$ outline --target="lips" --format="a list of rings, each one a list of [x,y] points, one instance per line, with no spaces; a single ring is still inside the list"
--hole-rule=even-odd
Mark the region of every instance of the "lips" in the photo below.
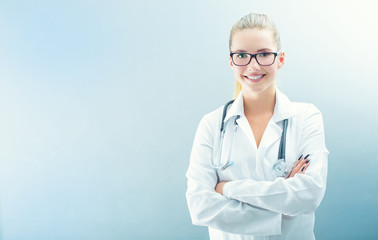
[[[255,74],[253,75],[245,76],[243,77],[249,81],[254,82],[258,82],[262,80],[264,78],[265,74],[258,74],[260,75]]]

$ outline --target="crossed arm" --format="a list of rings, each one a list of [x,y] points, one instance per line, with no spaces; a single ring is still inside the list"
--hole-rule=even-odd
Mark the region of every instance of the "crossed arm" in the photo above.
[[[297,174],[305,174],[305,172],[307,168],[310,164],[309,154],[305,156],[307,157],[303,157],[303,155],[300,157],[291,171],[286,177],[287,178],[292,178]],[[223,195],[223,191],[224,185],[228,182],[223,181],[218,183],[215,188],[215,191],[220,194]]]
[[[308,158],[300,158],[291,172],[286,178],[278,178],[274,181],[256,181],[252,179],[246,179],[228,182],[227,183],[221,182],[215,185],[215,190],[227,198],[236,200],[266,209],[272,211],[293,216],[303,213],[309,213],[314,212],[319,205],[324,196],[326,185],[327,170],[328,152],[325,146],[323,121],[321,114],[317,108],[312,105],[309,105],[306,112],[303,117],[303,122],[301,130],[302,135],[300,145],[299,152],[309,154]]]
[[[209,160],[212,156],[213,136],[210,134],[203,134],[211,132],[207,130],[210,126],[206,120],[202,119],[195,137],[191,155],[190,164],[186,175],[188,180],[187,184],[188,186],[186,196],[188,206],[192,221],[194,225],[205,226],[231,233],[240,234],[271,235],[281,234],[281,227],[282,215],[279,213],[260,208],[237,200],[227,198],[217,193],[214,189],[218,180],[216,172],[212,168]]]
[[[300,152],[310,154],[309,159],[301,158],[286,178],[278,178],[274,181],[257,181],[249,179],[218,183],[216,174],[209,163],[212,156],[212,143],[214,138],[211,123],[203,118],[196,135],[191,156],[191,162],[187,172],[188,188],[186,195],[193,224],[207,226],[229,232],[243,234],[264,234],[271,235],[280,234],[282,214],[294,216],[303,213],[313,212],[319,205],[324,195],[326,181],[328,152],[325,147],[322,118],[319,111],[311,111],[303,125],[304,139],[301,143]]]

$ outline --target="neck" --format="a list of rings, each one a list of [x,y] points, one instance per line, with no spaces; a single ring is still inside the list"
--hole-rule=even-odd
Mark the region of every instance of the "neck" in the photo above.
[[[243,91],[243,95],[244,109],[245,115],[250,115],[269,114],[273,115],[276,99],[276,91],[275,87],[273,87],[261,92],[255,92],[246,94],[245,95]]]

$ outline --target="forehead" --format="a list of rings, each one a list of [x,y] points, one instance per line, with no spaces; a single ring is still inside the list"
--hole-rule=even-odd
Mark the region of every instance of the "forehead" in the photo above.
[[[235,51],[242,50],[249,52],[256,52],[261,49],[269,49],[272,51],[277,51],[277,47],[274,39],[273,34],[270,30],[266,29],[245,29],[240,31],[235,32],[232,41],[231,51]]]

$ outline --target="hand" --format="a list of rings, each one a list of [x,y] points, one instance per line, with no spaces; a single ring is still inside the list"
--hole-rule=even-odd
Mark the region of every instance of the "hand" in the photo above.
[[[215,187],[215,191],[220,194],[223,195],[223,189],[224,185],[228,182],[219,182]]]
[[[286,176],[286,178],[290,178],[295,176],[295,174],[304,174],[306,170],[310,163],[310,159],[308,159],[309,155],[309,154],[304,158],[302,158],[303,155],[300,157],[296,164],[293,168],[291,172]]]

